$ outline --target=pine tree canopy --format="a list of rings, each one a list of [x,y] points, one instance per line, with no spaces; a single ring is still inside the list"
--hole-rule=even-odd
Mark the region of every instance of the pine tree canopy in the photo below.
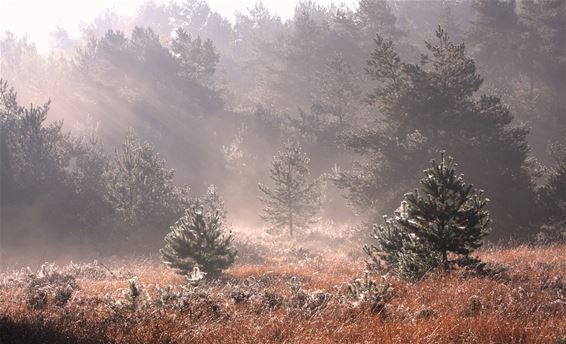
[[[532,208],[534,200],[534,190],[529,171],[529,158],[530,149],[527,142],[528,129],[514,123],[514,118],[509,109],[498,97],[490,95],[478,95],[483,79],[477,72],[474,60],[466,54],[465,44],[453,44],[444,29],[438,28],[435,40],[425,43],[428,53],[422,56],[420,63],[412,64],[403,62],[395,49],[393,42],[378,36],[366,70],[377,84],[368,99],[375,105],[375,115],[365,127],[353,130],[346,135],[346,147],[359,155],[351,171],[340,173],[337,178],[337,186],[347,191],[346,197],[351,205],[359,212],[371,211],[374,217],[376,210],[392,208],[407,185],[416,178],[430,155],[449,146],[454,153],[466,158],[460,168],[483,188],[490,191],[493,200],[492,209],[497,226],[494,232],[498,234],[513,228],[519,235],[522,228],[528,228],[529,219],[527,210]]]
[[[264,204],[262,219],[272,224],[272,231],[281,231],[281,227],[287,227],[289,234],[293,235],[296,230],[305,229],[316,221],[315,216],[320,209],[322,199],[321,178],[309,182],[310,171],[308,167],[309,159],[302,151],[300,144],[288,142],[284,150],[278,153],[273,159],[272,167],[270,171],[270,177],[274,184],[272,189],[260,183],[259,188],[264,195],[261,199]]]
[[[186,210],[184,216],[171,227],[171,231],[165,238],[166,246],[160,250],[164,263],[185,275],[197,267],[204,271],[209,277],[214,277],[233,264],[236,252],[232,246],[232,234],[225,232],[219,211],[209,212],[203,211],[203,207],[193,206]]]
[[[377,243],[364,247],[364,251],[372,258],[374,264],[381,266],[385,262],[388,268],[402,277],[410,279],[418,279],[431,269],[438,267],[448,270],[456,262],[472,261],[477,263],[477,259],[470,259],[469,254],[482,246],[482,239],[488,234],[490,221],[489,213],[485,208],[489,200],[483,196],[483,191],[476,191],[472,185],[464,182],[463,175],[457,175],[453,158],[446,159],[442,152],[440,162],[433,160],[431,168],[424,171],[424,177],[420,180],[421,188],[405,195],[404,200],[394,219],[389,219],[385,216],[385,225],[374,227],[373,236]],[[449,254],[457,255],[457,259],[450,260]]]
[[[432,167],[424,171],[424,177],[420,180],[421,190],[404,195],[407,203],[407,217],[399,217],[399,224],[422,241],[427,243],[433,251],[440,253],[445,267],[448,263],[447,253],[451,252],[460,255],[467,255],[482,245],[481,239],[487,235],[490,221],[489,212],[485,210],[488,200],[483,197],[483,191],[473,190],[473,186],[464,182],[463,175],[457,175],[452,157],[446,160],[442,152],[440,163],[433,160]]]
[[[172,205],[177,201],[173,182],[174,170],[165,168],[165,161],[161,159],[153,146],[147,142],[142,141],[130,130],[122,145],[122,151],[116,151],[115,158],[111,161],[110,168],[106,173],[107,182],[107,199],[125,224],[132,226],[139,226],[147,222],[154,224],[162,224],[163,220],[177,214]]]

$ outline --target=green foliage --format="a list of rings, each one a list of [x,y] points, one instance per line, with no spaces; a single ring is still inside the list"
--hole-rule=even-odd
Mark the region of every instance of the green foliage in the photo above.
[[[70,136],[68,140],[70,147],[70,163],[66,170],[66,183],[72,193],[72,202],[69,202],[67,210],[77,215],[78,221],[78,225],[89,233],[84,233],[89,240],[96,240],[99,234],[99,226],[103,227],[111,228],[114,220],[113,214],[113,210],[107,200],[106,196],[106,183],[105,174],[109,167],[109,159],[100,140],[93,132],[91,135],[80,137]]]
[[[550,153],[554,160],[554,166],[550,168],[547,181],[538,191],[538,198],[542,228],[542,232],[538,233],[539,241],[557,243],[566,240],[566,130],[564,136],[561,142],[556,142],[550,145]]]
[[[19,197],[32,197],[50,185],[54,186],[63,184],[64,170],[68,162],[69,156],[66,143],[67,136],[62,132],[62,122],[47,124],[46,119],[49,108],[49,102],[41,106],[21,107],[17,102],[15,90],[7,85],[6,81],[0,79],[0,98],[2,102],[0,108],[2,155],[2,184],[5,194],[13,192],[20,194]]]
[[[219,57],[211,40],[208,39],[203,42],[199,36],[193,40],[190,34],[180,28],[175,32],[175,36],[171,43],[171,50],[173,54],[179,62],[181,71],[180,72],[181,76],[197,81],[204,85],[210,85],[212,77],[216,69],[216,65],[219,61]]]
[[[236,252],[232,246],[232,234],[226,234],[218,210],[205,212],[202,207],[193,206],[186,210],[185,215],[171,227],[171,231],[165,238],[166,244],[164,248],[160,250],[164,263],[170,267],[185,275],[197,267],[211,277],[215,277],[234,263]]]
[[[466,157],[461,169],[480,184],[482,188],[489,189],[493,199],[492,210],[498,226],[494,232],[501,235],[510,228],[518,232],[529,225],[528,210],[532,208],[534,196],[528,161],[529,147],[526,140],[528,129],[513,124],[513,115],[497,96],[476,95],[484,79],[477,73],[474,60],[466,55],[465,45],[452,43],[443,29],[438,28],[435,41],[425,43],[429,54],[422,56],[420,63],[412,64],[403,62],[395,50],[393,43],[378,36],[375,41],[376,46],[368,63],[366,71],[376,82],[376,86],[369,98],[381,114],[362,128],[353,130],[346,137],[346,146],[359,155],[351,171],[339,172],[336,178],[337,186],[347,191],[347,200],[360,213],[393,207],[406,185],[410,184],[425,163],[427,155],[450,146],[454,153]]]
[[[363,250],[369,257],[368,268],[373,269],[390,271],[402,278],[407,280],[414,281],[418,280],[424,277],[426,273],[438,267],[440,260],[440,255],[432,252],[429,248],[414,235],[410,233],[400,226],[398,222],[399,217],[394,219],[390,219],[384,216],[384,225],[374,225],[372,236],[374,243],[369,245],[364,246]],[[405,213],[397,216],[407,216]],[[403,204],[406,208],[406,203],[404,200]]]
[[[106,198],[114,210],[123,230],[130,232],[142,230],[149,230],[156,225],[164,226],[170,218],[176,216],[179,212],[176,208],[183,205],[178,203],[176,189],[173,184],[174,170],[165,169],[165,162],[158,155],[149,143],[142,141],[131,131],[124,140],[121,151],[117,151],[105,175],[107,182]]]
[[[456,264],[473,263],[477,265],[478,261],[469,258],[470,254],[482,245],[482,240],[488,233],[490,220],[489,213],[485,208],[488,200],[483,197],[483,192],[474,190],[473,186],[465,183],[462,175],[457,176],[452,158],[446,160],[443,152],[439,163],[433,160],[432,167],[424,171],[424,176],[421,180],[421,189],[405,195],[405,200],[393,221],[386,218],[385,225],[375,227],[373,236],[377,243],[363,249],[371,257],[374,265],[386,264],[386,268],[407,279],[420,279],[429,270],[438,267],[448,270]],[[454,260],[449,260],[449,254],[453,254],[460,258]]]
[[[381,312],[385,306],[390,300],[393,289],[389,283],[382,278],[379,282],[377,282],[371,279],[368,272],[366,271],[363,279],[356,279],[346,287],[346,291],[345,295],[349,298],[354,305],[358,305],[366,303],[369,305],[371,311],[377,313]]]
[[[320,178],[313,181],[308,181],[310,173],[308,166],[310,160],[301,150],[301,146],[296,143],[289,142],[285,144],[284,150],[279,152],[273,159],[270,177],[274,183],[274,187],[270,188],[262,184],[258,184],[260,190],[264,195],[261,199],[264,204],[263,212],[260,217],[273,225],[271,231],[281,231],[281,227],[286,227],[291,236],[298,230],[306,229],[310,225],[316,222],[315,216],[320,209],[322,200],[322,182]]]
[[[354,72],[352,67],[341,54],[333,54],[325,63],[321,71],[316,74],[312,95],[312,102],[309,113],[299,108],[299,118],[289,117],[290,125],[299,132],[304,141],[324,146],[333,156],[337,156],[341,150],[337,144],[340,134],[352,126],[356,117],[362,97],[362,89],[360,85],[359,76]]]
[[[320,114],[326,114],[330,117],[326,120],[331,123],[335,123],[342,128],[352,120],[352,116],[355,112],[361,97],[361,88],[358,83],[357,77],[352,69],[343,56],[339,54],[335,54],[328,59],[322,71],[318,73],[317,82],[317,89],[314,93],[315,97],[312,107],[313,112]]]
[[[146,306],[149,299],[148,295],[144,293],[144,286],[139,282],[137,277],[132,277],[128,282],[128,289],[123,291],[123,299],[116,302],[116,306],[124,308],[134,311],[136,311]]]
[[[137,225],[125,211],[114,212],[106,186],[107,169],[114,169],[99,143],[114,144],[123,138],[126,127],[133,127],[141,141],[150,140],[181,173],[175,175],[200,190],[212,181],[226,180],[222,187],[231,191],[227,202],[250,201],[257,196],[251,184],[264,177],[265,168],[257,168],[271,157],[274,143],[285,137],[299,137],[312,160],[309,167],[318,174],[335,166],[347,166],[356,159],[351,171],[338,173],[338,182],[357,212],[385,213],[391,210],[434,152],[450,146],[454,154],[466,157],[461,170],[491,193],[495,237],[526,233],[531,223],[534,196],[527,133],[533,154],[545,164],[551,163],[544,150],[549,140],[557,140],[564,125],[564,33],[566,29],[563,0],[532,1],[483,0],[427,3],[395,3],[379,0],[364,0],[355,5],[326,6],[307,1],[298,5],[292,18],[284,21],[259,3],[244,13],[238,13],[233,26],[201,0],[166,3],[146,2],[133,16],[123,17],[108,11],[85,25],[85,36],[74,39],[59,27],[53,35],[56,51],[43,57],[30,40],[7,33],[0,37],[2,77],[10,81],[28,99],[54,99],[53,105],[45,120],[41,119],[42,106],[20,107],[12,94],[3,91],[2,130],[0,134],[0,182],[4,239],[24,237],[26,232],[52,237],[86,240],[110,237],[106,229],[124,227],[124,235],[134,228],[166,228],[163,223],[182,214],[185,206],[165,205],[152,216],[141,216]],[[100,125],[100,140],[80,139],[67,136],[61,123],[50,120],[51,110],[60,118],[69,118],[82,126],[91,118]],[[221,153],[234,137],[238,178],[227,178],[226,159]],[[325,203],[325,211],[339,221],[350,215],[339,200]],[[452,42],[442,35],[426,46],[420,38],[432,36],[433,26],[440,22],[452,36]],[[541,206],[540,216],[549,218],[545,227],[558,226],[545,211],[559,206]],[[268,109],[261,120],[251,112],[260,105]],[[510,109],[496,97],[481,96],[478,89],[504,98]],[[365,78],[359,76],[373,47]],[[359,99],[367,91],[374,108]],[[258,211],[251,206],[240,216],[245,217]],[[470,49],[451,43],[463,39]],[[417,64],[419,58],[421,51],[429,55]],[[513,116],[525,123],[524,127],[514,122]],[[344,134],[346,145],[336,141]],[[484,84],[476,69],[487,77]],[[238,131],[245,126],[245,140]]]
[[[566,132],[565,130],[562,142],[556,142],[550,146],[550,153],[554,160],[555,165],[550,170],[547,182],[539,191],[539,197],[545,218],[548,222],[557,222],[566,219]]]
[[[5,80],[0,80],[0,202],[2,213],[2,223],[4,239],[8,241],[17,240],[18,237],[37,236],[43,233],[50,238],[68,238],[70,234],[81,239],[92,238],[92,229],[100,224],[109,214],[103,195],[104,185],[102,174],[106,167],[106,161],[99,144],[75,137],[63,132],[63,123],[59,121],[49,123],[47,117],[49,110],[49,102],[41,106],[30,105],[27,109],[18,104],[15,90]],[[41,225],[34,223],[35,218]]]
[[[421,181],[421,194],[417,191],[404,196],[407,203],[407,217],[399,217],[398,223],[408,232],[415,235],[418,240],[426,243],[430,250],[440,254],[443,267],[446,271],[449,267],[448,252],[466,256],[481,246],[483,237],[487,235],[490,221],[488,212],[485,208],[489,199],[483,198],[483,191],[474,191],[472,185],[464,183],[463,175],[457,176],[452,157],[445,161],[444,152],[439,163],[433,160],[431,168],[424,171],[425,176]]]
[[[397,19],[393,13],[391,7],[387,1],[379,0],[360,0],[354,18],[354,22],[362,38],[369,42],[375,34],[394,39],[399,39],[404,33],[395,26]]]
[[[171,225],[171,219],[181,215],[188,206],[196,202],[188,197],[188,188],[178,188],[173,183],[174,171],[168,169],[151,144],[142,141],[130,130],[120,150],[111,160],[105,153],[100,139],[92,133],[88,136],[72,136],[63,132],[62,122],[47,123],[49,103],[42,106],[21,107],[18,103],[15,90],[5,81],[0,80],[0,191],[2,216],[3,238],[9,242],[24,238],[38,236],[56,240],[81,241],[88,240],[96,248],[104,246],[105,250],[125,249],[122,245],[138,249],[142,243],[154,242],[165,233],[156,229]],[[206,197],[202,199],[204,207],[223,209],[223,203],[215,187],[211,186]],[[145,37],[142,31],[136,35]],[[219,216],[226,218],[223,211]],[[35,214],[31,218],[26,213]]]
[[[473,5],[475,16],[468,38],[482,69],[489,77],[487,86],[504,95],[518,118],[529,122],[531,126],[531,143],[533,151],[544,159],[547,142],[559,139],[564,126],[564,109],[566,105],[563,95],[566,84],[566,61],[563,57],[566,32],[566,16],[564,16],[564,3],[560,0],[534,1],[474,0]]]

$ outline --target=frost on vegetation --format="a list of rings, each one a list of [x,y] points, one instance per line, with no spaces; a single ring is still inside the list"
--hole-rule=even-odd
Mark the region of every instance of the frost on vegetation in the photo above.
[[[115,268],[111,269],[107,266],[95,259],[91,262],[85,263],[76,263],[72,262],[68,265],[62,268],[63,272],[71,275],[78,279],[84,279],[97,281],[127,279],[134,277],[131,272],[123,268]]]
[[[311,312],[316,312],[324,309],[328,305],[332,298],[331,294],[325,291],[321,290],[317,290],[309,292],[303,289],[301,284],[296,277],[292,277],[288,284],[291,290],[290,307],[293,308],[305,309]]]
[[[195,287],[199,285],[204,279],[207,273],[200,270],[199,267],[195,266],[190,274],[189,273],[186,277],[189,284]]]
[[[55,264],[44,263],[37,273],[32,273],[28,267],[27,272],[24,278],[15,283],[25,283],[23,298],[28,307],[34,309],[40,309],[44,308],[50,303],[56,306],[64,307],[71,298],[74,292],[79,288],[73,275],[61,273],[56,269]],[[23,277],[21,273],[17,276]]]
[[[145,292],[145,288],[143,284],[139,282],[137,277],[134,277],[128,281],[128,288],[122,291],[123,298],[116,301],[116,306],[119,308],[123,308],[131,310],[138,310],[144,308],[148,303],[150,299],[149,295]]]
[[[222,272],[233,264],[237,253],[232,244],[233,236],[223,223],[221,213],[222,207],[212,204],[209,209],[198,204],[186,210],[183,216],[171,227],[171,231],[165,237],[166,245],[160,251],[164,263],[181,274],[185,275],[195,267],[199,267],[206,271],[209,278],[218,277]]]
[[[566,219],[565,221],[559,222],[550,225],[546,225],[541,226],[540,231],[536,234],[535,238],[535,242],[539,245],[543,246],[547,246],[558,245],[566,243]]]
[[[393,220],[384,215],[384,224],[375,226],[373,232],[374,244],[364,246],[364,250],[371,259],[370,265],[390,271],[407,280],[419,280],[432,270],[441,269],[446,272],[452,270],[458,266],[475,269],[481,273],[488,274],[487,265],[470,255],[482,246],[484,237],[489,233],[491,220],[487,208],[489,199],[484,196],[483,190],[475,190],[471,184],[464,183],[464,176],[456,174],[456,165],[450,156],[447,160],[443,151],[439,162],[432,160],[430,168],[423,171],[423,177],[420,181],[421,188],[406,194]]]
[[[65,266],[59,267],[53,264],[47,262],[42,265],[37,272],[33,272],[29,267],[8,272],[0,273],[0,289],[6,289],[25,286],[34,280],[40,280],[46,283],[56,282],[61,279],[83,279],[96,281],[131,278],[131,273],[122,269],[111,270],[96,260],[88,263],[77,263],[71,262]]]
[[[456,261],[457,265],[463,267],[467,273],[472,273],[470,274],[476,275],[494,278],[500,278],[510,269],[507,265],[503,263],[491,262],[484,262],[474,257],[467,256],[463,257]]]
[[[393,288],[390,283],[386,281],[383,277],[377,282],[370,278],[369,274],[366,270],[364,277],[356,279],[346,287],[345,291],[339,291],[338,296],[341,300],[346,300],[356,307],[368,306],[371,311],[375,313],[380,313],[391,299]]]
[[[197,268],[191,275],[187,276],[187,284],[176,287],[170,285],[163,287],[155,286],[156,293],[153,299],[148,290],[149,288],[143,284],[135,277],[129,280],[127,289],[123,290],[123,297],[109,306],[134,311],[142,310],[152,305],[163,307],[184,308],[194,301],[206,301],[210,300],[208,288],[198,284],[204,278],[204,274]]]

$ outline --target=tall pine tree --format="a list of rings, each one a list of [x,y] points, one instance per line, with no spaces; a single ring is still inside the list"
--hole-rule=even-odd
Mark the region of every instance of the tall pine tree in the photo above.
[[[426,157],[446,147],[451,147],[454,153],[466,157],[460,166],[465,173],[478,182],[479,187],[490,190],[492,197],[492,214],[497,225],[493,230],[496,235],[518,234],[529,227],[528,210],[533,207],[534,191],[528,164],[529,147],[527,141],[528,129],[516,125],[508,108],[498,97],[491,95],[477,95],[484,79],[477,73],[474,60],[467,56],[464,44],[452,44],[443,28],[436,31],[436,41],[425,43],[429,54],[422,57],[421,62],[416,64],[404,63],[396,52],[392,42],[377,36],[375,48],[368,63],[367,72],[376,82],[376,87],[368,98],[376,106],[376,115],[365,127],[354,130],[346,139],[346,145],[359,156],[352,171],[337,174],[337,185],[348,192],[347,197],[358,211],[392,209],[403,192],[403,188],[411,182],[426,163]]]
[[[260,198],[264,204],[262,219],[272,224],[271,230],[279,231],[285,226],[288,230],[289,235],[293,236],[297,230],[304,229],[315,222],[315,217],[321,207],[322,195],[322,179],[309,180],[309,158],[303,153],[299,144],[288,142],[285,146],[283,151],[279,152],[273,159],[272,167],[270,171],[270,177],[274,184],[273,189],[259,183],[259,188],[264,195]]]

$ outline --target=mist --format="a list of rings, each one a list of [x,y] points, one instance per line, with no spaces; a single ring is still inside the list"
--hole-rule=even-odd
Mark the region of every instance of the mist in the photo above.
[[[50,261],[84,250],[91,256],[131,252],[156,253],[162,239],[190,203],[204,196],[213,185],[225,204],[228,222],[235,232],[262,233],[271,225],[260,217],[264,205],[258,183],[269,184],[272,159],[290,141],[298,143],[308,158],[309,178],[322,181],[323,195],[313,226],[305,226],[306,232],[334,233],[346,228],[365,238],[371,225],[398,207],[404,194],[418,186],[418,175],[442,149],[454,157],[474,185],[485,190],[492,202],[493,229],[489,241],[531,240],[548,217],[540,195],[558,162],[549,147],[564,141],[564,18],[560,2],[409,1],[366,1],[337,4],[326,2],[251,2],[193,1],[111,3],[102,1],[83,4],[8,2],[2,5],[1,70],[3,84],[2,213],[2,259]],[[411,79],[410,68],[422,68],[430,78],[445,73],[422,60],[423,53],[434,59],[430,45],[441,39],[438,29],[445,33],[451,45],[465,44],[463,59],[477,83],[443,91],[463,93],[450,99],[430,94],[438,103],[413,103],[409,98],[395,102],[383,95],[389,88],[386,73],[378,67],[381,40],[390,42],[400,63],[399,76]],[[147,153],[149,175],[142,178],[144,187],[155,178],[150,194],[159,188],[160,195],[138,194],[139,202],[123,210],[119,193],[131,192],[119,173],[128,143]],[[492,118],[481,123],[466,118],[465,111],[487,111]],[[451,102],[468,102],[473,110],[446,105]],[[488,106],[479,98],[483,95],[499,99]],[[408,82],[417,98],[417,79]],[[393,119],[406,113],[408,120]],[[41,250],[40,257],[28,257]]]
[[[43,343],[430,343],[566,343],[566,71],[566,0],[394,0],[310,1],[143,0],[111,1],[7,0],[0,3],[0,344]]]

